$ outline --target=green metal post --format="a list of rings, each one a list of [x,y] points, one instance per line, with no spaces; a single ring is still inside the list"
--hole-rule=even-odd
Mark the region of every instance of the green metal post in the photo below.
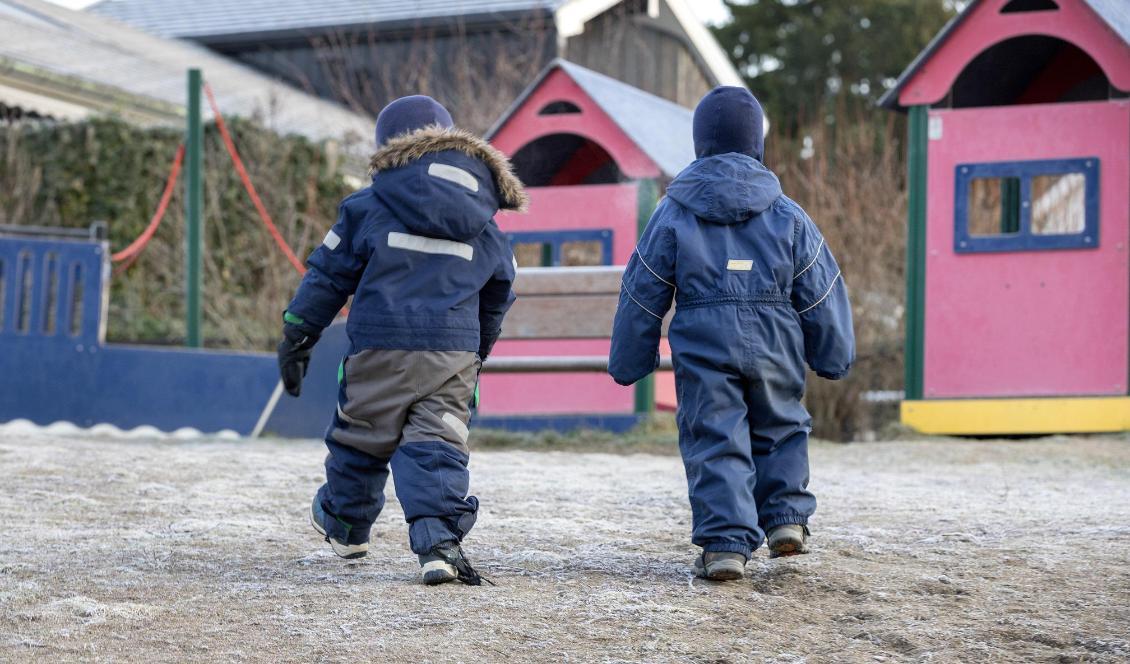
[[[201,322],[203,176],[203,130],[201,112],[202,75],[200,69],[190,69],[188,72],[186,146],[186,239],[187,258],[186,265],[186,346],[202,347]]]
[[[641,237],[658,203],[658,183],[653,179],[646,179],[638,181],[637,238]],[[634,395],[634,410],[637,415],[649,415],[655,411],[655,384],[654,373],[636,383]]]
[[[928,107],[921,105],[910,107],[909,114],[908,143],[908,211],[906,273],[907,302],[906,309],[906,337],[904,353],[905,369],[905,399],[916,400],[923,398],[924,316],[926,253],[926,196]]]

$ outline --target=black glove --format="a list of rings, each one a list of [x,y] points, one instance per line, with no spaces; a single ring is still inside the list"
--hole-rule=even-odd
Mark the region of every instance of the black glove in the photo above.
[[[279,369],[282,382],[288,394],[295,397],[300,395],[302,381],[306,374],[312,349],[320,337],[316,334],[309,334],[293,324],[284,324],[284,337],[277,347]]]

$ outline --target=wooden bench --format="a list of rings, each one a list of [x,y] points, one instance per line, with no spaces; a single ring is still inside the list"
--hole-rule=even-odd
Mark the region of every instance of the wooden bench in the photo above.
[[[624,270],[624,266],[603,266],[599,267],[576,267],[520,268],[514,287],[518,299],[504,321],[502,339],[513,340],[568,338],[579,339],[605,339],[610,337]],[[599,372],[607,372],[608,356],[492,356],[484,363],[483,371],[489,373]],[[661,370],[671,370],[671,359],[667,357],[661,359]],[[670,312],[664,326],[664,335],[671,318]]]

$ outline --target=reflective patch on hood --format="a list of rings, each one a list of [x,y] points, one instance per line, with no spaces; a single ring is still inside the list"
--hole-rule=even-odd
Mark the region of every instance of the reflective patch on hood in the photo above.
[[[427,171],[430,176],[445,180],[462,186],[473,192],[477,192],[479,188],[478,180],[470,173],[460,168],[439,162],[430,164]]]

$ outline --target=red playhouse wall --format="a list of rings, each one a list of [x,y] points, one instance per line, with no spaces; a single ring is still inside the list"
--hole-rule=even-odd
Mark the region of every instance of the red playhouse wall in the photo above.
[[[659,178],[660,169],[562,69],[552,71],[494,135],[491,142],[509,157],[536,139],[558,133],[576,134],[596,143],[608,153],[625,176],[632,179]],[[608,229],[612,231],[612,263],[626,265],[636,245],[639,187],[636,181],[618,184],[530,187],[530,211],[525,214],[501,213],[496,221],[504,232],[545,232],[586,229]],[[617,386],[607,375],[590,373],[567,374],[490,374],[482,376],[482,402],[479,411],[484,415],[521,415],[587,413],[599,414],[632,413],[634,406],[634,389]],[[493,352],[498,356],[533,355],[561,356],[608,355],[609,339],[564,339],[556,340],[502,340]],[[551,102],[566,100],[581,109],[579,114],[538,115],[539,111]]]
[[[618,184],[586,185],[529,188],[530,204],[527,214],[501,213],[496,219],[503,232],[539,232],[590,229],[612,229],[612,264],[625,265],[634,250],[637,238],[638,184],[630,182]]]
[[[1045,35],[1059,38],[1077,46],[1091,56],[1102,69],[1113,86],[1121,90],[1130,90],[1130,46],[1123,42],[1082,0],[1058,0],[1059,10],[1001,14],[1000,10],[1009,0],[987,0],[975,6],[927,63],[904,86],[899,96],[901,106],[909,106],[936,103],[945,97],[958,77],[969,62],[986,49],[1009,38],[1030,35]]]
[[[929,111],[926,265],[924,356],[924,398],[1126,394],[1130,349],[1130,169],[1130,100]],[[1089,157],[1100,159],[1099,247],[1095,248],[959,254],[954,249],[955,168],[958,164]],[[1072,5],[1061,1],[1065,17],[1082,22],[1083,18],[1065,10]]]

